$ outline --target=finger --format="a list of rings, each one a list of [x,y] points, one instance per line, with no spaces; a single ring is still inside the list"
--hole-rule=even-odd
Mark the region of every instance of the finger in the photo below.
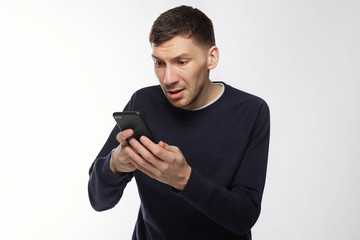
[[[161,159],[165,156],[164,149],[158,144],[156,144],[150,140],[150,139],[145,136],[142,136],[140,139],[141,143],[148,149],[156,156]]]
[[[160,158],[155,154],[157,154],[160,156],[165,156],[166,154],[164,150],[156,144],[154,143],[149,139],[144,139],[143,137],[143,141],[147,141],[147,142],[149,149],[145,146],[137,141],[138,140],[132,139],[130,142],[131,145],[140,156],[146,161],[144,165],[140,165],[142,166],[157,176],[163,171],[168,168],[168,164],[167,163],[168,159],[164,160]],[[172,158],[171,154],[168,158]],[[150,150],[149,148],[153,148]],[[145,164],[148,163],[149,165]],[[166,152],[169,153],[171,152]]]
[[[143,135],[140,139],[144,146],[145,146],[156,156],[160,159],[164,161],[172,160],[174,156],[174,149],[172,149],[173,147],[161,141],[157,144],[153,143],[150,139],[144,136]]]
[[[146,168],[145,168],[137,162],[133,160],[131,160],[131,163],[134,167],[150,177],[156,179],[156,175],[152,172]]]
[[[128,156],[129,156],[130,163],[131,163],[137,167],[135,168],[137,168],[148,175],[149,175],[150,171],[152,175],[160,173],[159,172],[159,171],[156,166],[155,166],[149,161],[142,156],[135,147],[131,147],[127,146],[129,147],[125,147],[125,151]],[[130,142],[134,145],[141,144],[134,139],[133,138]],[[143,146],[140,147],[144,148]]]
[[[173,147],[162,141],[160,141],[159,144],[162,148],[168,151],[174,151]]]
[[[132,129],[126,129],[126,130],[119,132],[116,137],[117,141],[121,144],[127,144],[127,143],[126,139],[132,136],[134,132],[133,131]]]
[[[148,137],[144,136],[141,136],[140,138],[140,142],[147,148],[152,151],[152,150],[156,150],[155,151],[159,148],[159,145],[151,141]]]
[[[159,160],[156,156],[154,156],[150,150],[145,146],[139,142],[135,139],[134,138],[130,140],[130,144],[137,153],[141,155],[141,157],[152,163],[153,165],[157,165],[154,163]]]

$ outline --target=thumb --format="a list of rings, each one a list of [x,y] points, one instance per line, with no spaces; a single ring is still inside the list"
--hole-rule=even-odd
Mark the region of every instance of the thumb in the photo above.
[[[133,131],[132,129],[127,129],[123,131],[122,131],[117,134],[116,138],[121,144],[125,144],[126,143],[126,139],[131,136],[132,136],[134,132]]]

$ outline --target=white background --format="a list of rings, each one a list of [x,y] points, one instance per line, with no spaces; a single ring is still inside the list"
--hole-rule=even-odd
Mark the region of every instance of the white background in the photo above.
[[[151,49],[147,39],[152,23],[159,14],[168,9],[183,4],[190,4],[201,9],[213,20],[221,61],[211,75],[211,79],[224,81],[233,86],[264,98],[270,106],[272,127],[268,173],[261,216],[253,230],[254,239],[360,239],[360,187],[360,148],[359,144],[360,128],[360,57],[359,1],[344,0],[202,1],[118,1],[112,0],[32,1],[0,0],[0,195],[0,239],[130,239],[133,229],[139,205],[135,181],[130,182],[122,200],[114,209],[99,213],[90,208],[87,193],[88,169],[114,125],[111,112],[122,110],[132,93],[140,87],[157,84],[150,55]]]

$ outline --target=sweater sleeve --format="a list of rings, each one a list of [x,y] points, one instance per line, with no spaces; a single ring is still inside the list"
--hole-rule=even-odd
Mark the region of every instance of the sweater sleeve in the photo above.
[[[231,186],[226,187],[220,186],[204,176],[194,168],[188,182],[184,190],[176,193],[183,198],[213,221],[232,232],[240,235],[249,231],[255,223],[259,216],[260,212],[262,195],[264,187],[266,173],[268,152],[270,129],[270,120],[268,107],[265,102],[259,110],[257,118],[251,132],[251,136],[247,145],[245,153],[240,161],[242,161],[238,169]]]
[[[133,177],[133,173],[127,173],[123,175],[119,176],[112,172],[109,167],[109,163],[111,156],[112,149],[116,148],[119,144],[116,139],[116,136],[119,131],[116,125],[115,126],[104,146],[90,168],[89,173],[88,191],[90,203],[95,210],[100,211],[106,210],[111,208],[115,206],[119,201],[127,184]]]

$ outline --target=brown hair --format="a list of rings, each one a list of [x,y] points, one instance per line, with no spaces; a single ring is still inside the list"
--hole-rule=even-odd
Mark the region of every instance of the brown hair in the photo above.
[[[215,45],[215,39],[213,26],[212,22],[204,13],[197,9],[189,6],[180,6],[169,10],[161,14],[155,21],[151,29],[149,36],[149,41],[156,46],[164,42],[169,40],[178,35],[186,35],[186,37],[193,39],[195,43],[199,44],[200,46],[211,47]]]

